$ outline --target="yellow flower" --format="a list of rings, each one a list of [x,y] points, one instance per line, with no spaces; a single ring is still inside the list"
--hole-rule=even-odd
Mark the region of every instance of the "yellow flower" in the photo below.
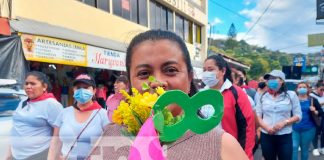
[[[161,95],[166,91],[161,87],[157,87],[156,91],[157,93],[157,94]]]
[[[123,90],[119,92],[125,97],[126,101],[121,101],[118,107],[114,112],[112,117],[112,121],[117,124],[122,125],[127,127],[127,131],[131,133],[136,135],[138,132],[143,123],[147,120],[151,113],[152,108],[155,103],[160,95],[161,95],[165,92],[163,88],[159,86],[156,90],[156,93],[152,93],[146,92],[142,94],[136,89],[132,87],[132,95],[130,95],[125,91]],[[172,114],[170,120],[170,116],[168,116],[167,121],[172,121]],[[171,112],[166,109],[166,114],[170,115]]]

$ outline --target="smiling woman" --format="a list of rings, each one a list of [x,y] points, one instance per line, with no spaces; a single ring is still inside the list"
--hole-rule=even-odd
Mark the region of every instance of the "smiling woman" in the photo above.
[[[142,84],[146,83],[152,91],[158,87],[162,87],[165,91],[172,90],[180,90],[185,96],[189,95],[190,97],[198,91],[193,84],[193,68],[191,64],[189,53],[185,44],[181,38],[174,33],[166,31],[156,30],[150,30],[134,37],[131,42],[127,50],[126,61],[126,67],[131,86],[137,90],[142,94],[147,90],[142,89]],[[247,159],[247,157],[242,149],[234,138],[219,128],[214,128],[210,131],[204,134],[196,134],[190,131],[186,132],[182,137],[172,143],[167,145],[167,157],[160,156],[162,151],[155,148],[153,152],[149,149],[154,140],[150,141],[147,136],[151,136],[158,132],[153,126],[152,118],[149,118],[143,125],[139,132],[146,134],[146,143],[139,146],[143,149],[137,148],[138,145],[133,145],[128,159],[150,159],[145,157],[149,156],[152,159],[239,159]],[[103,153],[108,156],[104,159],[117,159],[121,156],[129,155],[129,148],[125,147],[117,151],[117,154],[108,149]],[[105,131],[104,136],[114,136],[118,135],[119,126],[112,126]],[[175,104],[171,103],[172,107],[168,106],[174,117],[183,113],[181,108]],[[134,143],[141,139],[141,136],[137,136]],[[156,81],[150,81],[150,77],[155,77]],[[101,140],[99,146],[106,144]],[[237,154],[231,154],[234,149]],[[156,146],[158,149],[162,146]]]

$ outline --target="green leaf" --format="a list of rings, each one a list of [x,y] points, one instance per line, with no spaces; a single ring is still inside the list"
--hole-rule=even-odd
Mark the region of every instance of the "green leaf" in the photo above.
[[[144,125],[143,124],[143,123],[140,118],[140,117],[137,113],[136,111],[135,113],[135,111],[131,109],[132,114],[134,115],[135,119],[140,126]]]
[[[144,91],[150,89],[149,85],[145,82],[143,83],[142,84],[142,90]]]
[[[156,82],[156,78],[153,76],[149,76],[149,78],[148,78],[150,82]]]
[[[134,137],[135,136],[134,133],[128,132],[126,128],[125,129],[124,127],[120,129],[121,135],[129,137]]]

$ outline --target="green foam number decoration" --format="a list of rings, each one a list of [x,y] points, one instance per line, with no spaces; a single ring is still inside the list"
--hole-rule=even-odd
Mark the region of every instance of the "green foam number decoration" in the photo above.
[[[223,97],[219,91],[210,89],[199,92],[190,98],[186,93],[179,90],[171,90],[166,92],[158,98],[157,102],[153,105],[153,110],[155,114],[153,118],[155,129],[159,132],[160,140],[164,142],[170,142],[175,141],[181,137],[189,130],[197,134],[203,134],[211,130],[219,124],[223,116],[223,107],[224,109]],[[180,120],[174,124],[170,125],[164,125],[164,118],[162,112],[164,108],[171,104],[176,104],[182,108],[184,112],[184,117]],[[199,109],[205,105],[211,105],[214,109],[214,114],[207,119],[202,118],[197,114]]]

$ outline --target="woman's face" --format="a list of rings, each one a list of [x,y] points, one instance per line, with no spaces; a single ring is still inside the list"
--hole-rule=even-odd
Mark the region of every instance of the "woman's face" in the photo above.
[[[269,89],[273,89],[271,87],[271,85],[269,85],[269,81],[271,80],[271,81],[275,80],[278,81],[278,85],[276,89],[279,90],[283,84],[285,82],[283,80],[277,77],[272,76],[271,75],[267,81],[267,87],[268,85]]]
[[[126,90],[127,89],[127,85],[124,83],[120,81],[116,81],[114,84],[114,89],[115,93],[119,93],[120,90]]]
[[[26,78],[24,86],[24,88],[27,95],[29,99],[33,99],[37,98],[43,94],[47,89],[47,85],[42,83],[40,80],[38,80],[36,76],[30,75]]]
[[[221,82],[224,82],[224,78],[223,78],[225,74],[225,70],[227,69],[220,70],[218,67],[217,65],[216,67],[215,61],[212,59],[208,59],[204,62],[203,71],[215,72],[214,73],[216,74],[216,78]],[[223,83],[218,83],[221,84]]]
[[[172,90],[177,89],[181,90],[186,93],[190,93],[190,84],[192,80],[192,73],[188,73],[188,69],[183,56],[183,53],[177,43],[169,40],[158,40],[154,41],[148,40],[139,44],[133,48],[132,53],[130,69],[130,78],[131,86],[143,93],[142,86],[143,82],[147,82],[151,88],[162,87],[166,90]],[[154,76],[158,82],[149,82],[149,76]]]
[[[302,88],[306,88],[307,90],[307,85],[303,83],[302,83],[298,85],[297,88],[298,89]]]
[[[84,83],[77,83],[73,88],[74,93],[76,90],[81,88],[86,89],[90,91],[94,94],[96,93],[96,89],[94,89],[94,87],[88,84]]]

